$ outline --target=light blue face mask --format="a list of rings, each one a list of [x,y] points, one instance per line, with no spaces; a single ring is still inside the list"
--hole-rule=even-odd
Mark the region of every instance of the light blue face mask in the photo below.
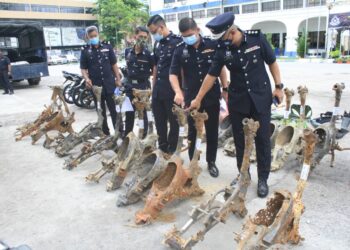
[[[195,34],[187,37],[183,37],[183,41],[188,45],[193,45],[197,42],[197,38]]]
[[[153,38],[157,41],[159,41],[163,39],[164,37],[164,36],[158,33],[154,33],[156,34],[152,34]]]
[[[89,40],[89,44],[93,45],[97,45],[99,42],[99,37],[98,36],[90,39]]]

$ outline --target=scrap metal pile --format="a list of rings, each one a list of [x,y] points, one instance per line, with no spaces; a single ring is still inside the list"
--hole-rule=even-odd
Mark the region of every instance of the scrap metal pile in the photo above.
[[[44,148],[53,148],[58,157],[65,157],[64,169],[72,170],[91,157],[108,151],[114,153],[109,157],[103,156],[99,167],[84,178],[89,183],[99,183],[102,177],[110,173],[110,178],[106,183],[106,191],[120,189],[116,204],[119,208],[144,201],[144,208],[136,212],[134,220],[136,224],[148,224],[156,220],[162,210],[175,201],[203,195],[204,191],[201,187],[198,178],[201,173],[200,160],[200,145],[205,140],[204,123],[208,118],[206,113],[195,110],[189,111],[175,105],[172,110],[180,127],[177,148],[173,156],[164,153],[156,147],[158,137],[154,131],[154,120],[151,110],[151,91],[133,89],[133,100],[131,100],[137,114],[138,134],[131,132],[122,139],[118,128],[122,125],[122,106],[127,97],[123,94],[115,97],[115,102],[119,109],[115,134],[106,136],[102,131],[101,88],[93,86],[92,90],[96,103],[97,121],[88,124],[78,132],[74,131],[72,126],[75,120],[64,99],[62,86],[54,86],[50,103],[34,121],[16,129],[16,142],[30,135],[34,145],[45,135]],[[316,126],[311,118],[312,111],[310,106],[306,105],[308,90],[305,86],[299,86],[297,91],[285,88],[284,92],[286,101],[282,116],[273,116],[270,135],[272,148],[271,154],[272,158],[271,170],[276,171],[283,168],[292,160],[297,160],[297,165],[302,166],[294,194],[289,190],[277,190],[268,200],[265,208],[259,210],[256,216],[245,219],[242,231],[236,234],[237,249],[266,249],[276,244],[299,243],[302,238],[299,232],[300,219],[305,209],[302,198],[309,174],[314,167],[319,164],[326,155],[331,154],[330,166],[334,167],[335,151],[350,150],[340,146],[337,137],[336,121],[341,117],[340,106],[341,95],[345,87],[343,83],[333,85],[335,96],[334,108],[329,122]],[[245,145],[243,160],[237,185],[225,187],[213,194],[210,199],[194,207],[190,213],[190,218],[186,224],[180,228],[175,226],[166,233],[163,243],[174,249],[190,249],[199,242],[205,240],[205,235],[219,223],[224,223],[233,212],[241,222],[248,213],[246,206],[246,195],[251,182],[249,171],[250,164],[256,160],[254,142],[259,125],[257,121],[245,118],[243,122]],[[221,113],[220,120],[219,144],[229,156],[235,156],[235,149],[228,113]],[[188,115],[194,120],[197,141],[187,142],[195,144],[194,156],[187,165],[181,154],[184,150],[186,136],[185,131]],[[148,120],[148,131],[144,138],[144,117],[146,113]],[[293,96],[299,95],[300,104],[292,104]],[[80,147],[77,154],[71,152]]]

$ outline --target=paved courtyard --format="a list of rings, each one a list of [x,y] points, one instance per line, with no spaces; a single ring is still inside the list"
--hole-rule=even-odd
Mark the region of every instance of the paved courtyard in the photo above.
[[[100,156],[91,158],[72,171],[62,169],[64,160],[55,156],[54,151],[42,147],[42,139],[34,147],[28,137],[19,142],[15,142],[14,135],[16,127],[34,119],[43,109],[43,105],[49,103],[50,93],[48,86],[63,83],[61,71],[80,72],[77,64],[59,66],[50,66],[50,77],[44,78],[39,86],[28,86],[26,82],[15,84],[15,96],[0,96],[0,238],[12,246],[27,244],[34,250],[61,249],[68,250],[79,249],[90,250],[101,249],[134,250],[139,249],[150,250],[167,249],[162,243],[164,233],[171,229],[174,224],[181,226],[188,220],[188,212],[192,206],[208,199],[211,194],[227,185],[237,174],[235,158],[227,157],[219,148],[217,164],[220,170],[220,178],[212,179],[206,170],[205,157],[201,158],[202,173],[199,179],[200,184],[206,192],[203,197],[173,203],[165,208],[160,219],[147,226],[134,226],[134,213],[143,207],[143,202],[123,208],[116,207],[116,199],[123,189],[108,193],[105,189],[105,185],[110,175],[105,176],[99,184],[85,183],[85,176],[100,166]],[[287,246],[291,249],[340,250],[350,249],[350,173],[349,169],[350,153],[337,151],[335,168],[329,168],[330,157],[326,157],[312,173],[302,199],[306,208],[301,220],[300,231],[305,240],[299,246]],[[340,104],[343,109],[350,111],[350,65],[301,62],[280,62],[283,83],[288,87],[296,89],[301,83],[309,88],[307,102],[313,109],[314,116],[318,116],[320,112],[331,111],[333,106],[334,94],[331,88],[334,83],[343,82],[347,85]],[[226,250],[235,249],[234,233],[240,233],[244,221],[232,215],[225,224],[218,225],[207,234],[204,241],[199,243],[194,249],[209,250],[215,249]],[[300,168],[291,162],[288,167],[272,174],[269,181],[271,195],[274,190],[283,189],[294,191],[296,184],[296,170]],[[250,216],[265,206],[266,199],[260,199],[256,197],[257,178],[254,163],[252,167],[252,182],[247,195],[247,205]],[[81,109],[70,105],[71,110],[77,113],[74,128],[77,132],[86,124],[97,119],[95,112]],[[350,136],[339,141],[344,146],[350,147]],[[186,152],[182,155],[188,163]],[[299,102],[296,97],[293,102]]]

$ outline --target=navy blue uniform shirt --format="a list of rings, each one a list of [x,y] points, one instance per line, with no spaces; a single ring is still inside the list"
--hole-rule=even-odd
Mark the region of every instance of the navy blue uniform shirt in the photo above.
[[[141,53],[137,54],[136,53],[134,48],[128,48],[125,50],[125,54],[126,62],[127,66],[128,78],[134,80],[148,80],[150,76],[152,73],[154,65],[155,65],[154,56],[150,51],[145,48],[143,49]]]
[[[1,57],[0,58],[0,72],[8,72],[8,66],[10,65],[10,61],[8,57],[4,56],[3,56]]]
[[[112,66],[117,63],[116,56],[114,52],[113,47],[109,44],[101,42],[98,47],[87,45],[82,48],[80,62],[80,69],[88,69],[89,76],[92,81],[93,85],[99,86],[103,86],[103,87],[108,94],[114,93],[115,87],[115,76],[113,71]]]
[[[243,31],[243,39],[239,47],[232,45],[225,46],[221,43],[218,48],[214,58],[213,63],[208,73],[213,76],[219,76],[222,68],[225,64],[230,72],[229,99],[228,105],[235,111],[246,114],[250,112],[250,97],[259,113],[265,113],[271,109],[272,99],[272,93],[270,81],[265,67],[265,63],[269,65],[275,62],[276,58],[270,45],[263,34],[257,30]]]
[[[171,86],[169,79],[169,71],[174,51],[176,47],[182,40],[181,36],[175,35],[171,32],[167,37],[165,37],[160,41],[155,43],[154,48],[154,55],[157,68],[156,81],[155,85],[153,89],[152,98],[165,99],[173,98],[175,94]]]
[[[204,79],[212,63],[215,53],[217,46],[217,41],[207,38],[200,37],[201,41],[199,46],[197,49],[192,46],[189,46],[183,42],[177,46],[176,50],[175,50],[170,70],[170,74],[181,76],[181,69],[183,70],[184,76],[183,83],[184,81],[184,86],[182,86],[184,91],[185,102],[186,106],[190,105],[190,102],[195,98],[198,93]],[[201,106],[205,107],[219,102],[220,94],[220,86],[217,79],[214,85],[205,96],[202,102]]]

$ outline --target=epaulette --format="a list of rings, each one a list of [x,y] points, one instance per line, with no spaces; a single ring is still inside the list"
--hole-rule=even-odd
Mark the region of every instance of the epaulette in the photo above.
[[[247,30],[243,32],[247,35],[255,36],[259,36],[260,34],[260,30]]]

